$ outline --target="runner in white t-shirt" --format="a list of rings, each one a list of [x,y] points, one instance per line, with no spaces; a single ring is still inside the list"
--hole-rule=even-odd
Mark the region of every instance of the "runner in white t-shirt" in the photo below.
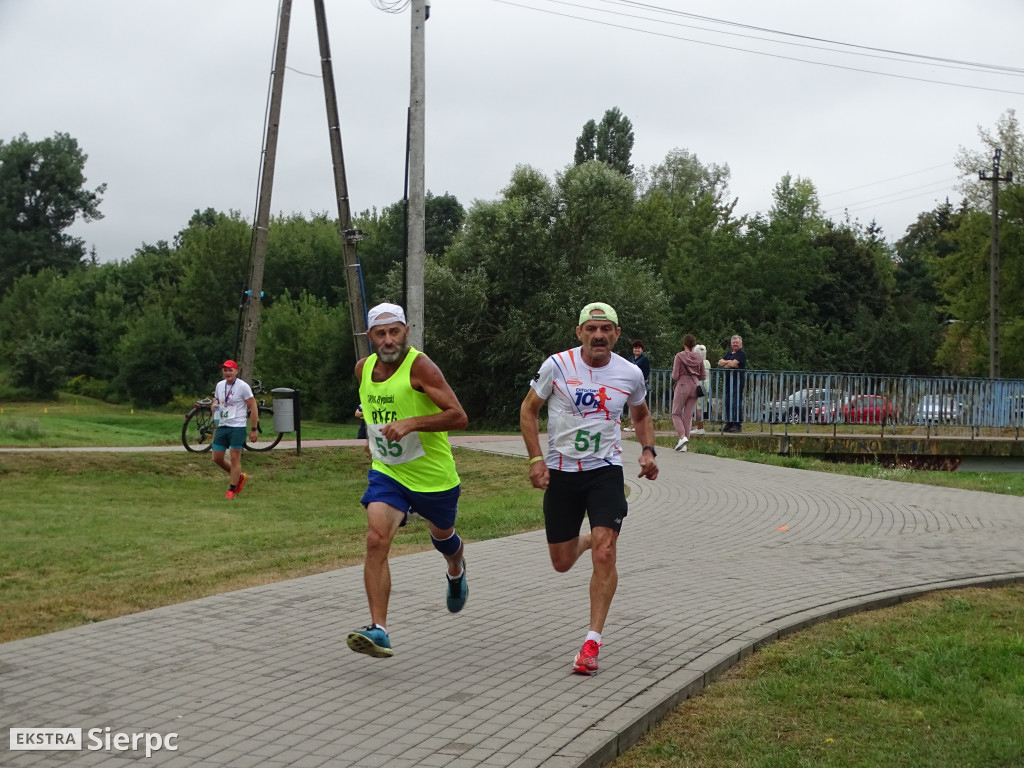
[[[641,369],[611,351],[621,334],[615,309],[604,303],[591,303],[582,309],[576,332],[582,346],[551,356],[542,364],[521,407],[521,430],[530,459],[529,470],[531,485],[544,490],[545,527],[552,564],[557,572],[567,572],[584,552],[591,549],[593,565],[590,593],[590,630],[581,650],[574,659],[573,672],[589,675],[596,671],[603,627],[617,585],[616,544],[626,510],[619,415],[627,404],[641,449],[639,476],[654,480],[658,475],[653,421],[645,400],[646,390]],[[539,412],[546,401],[548,408],[548,449],[542,452],[538,430]],[[591,533],[580,534],[584,516],[589,517]]]
[[[229,488],[225,495],[226,499],[234,499],[246,483],[247,475],[241,471],[241,454],[245,444],[247,414],[250,420],[250,436],[256,440],[258,427],[258,409],[251,386],[238,377],[238,363],[228,359],[222,366],[223,380],[216,385],[214,401],[211,407],[217,426],[214,436],[212,453],[213,461],[229,474]],[[230,462],[225,457],[225,452],[230,448]]]

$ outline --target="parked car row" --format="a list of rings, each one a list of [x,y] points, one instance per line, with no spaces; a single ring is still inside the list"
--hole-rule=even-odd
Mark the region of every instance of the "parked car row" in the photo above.
[[[1024,379],[984,379],[978,378],[891,376],[869,374],[768,371],[752,370],[743,378],[743,420],[765,424],[817,424],[823,426],[844,422],[864,425],[893,424],[907,426],[930,427],[939,434],[965,433],[969,427],[973,436],[981,436],[986,429],[1017,429],[1017,436],[1024,436]],[[667,370],[652,371],[652,411],[666,418],[671,410],[673,387]],[[721,405],[730,403],[731,378],[725,371],[711,370],[712,409],[721,416]]]
[[[840,390],[820,388],[805,388],[797,391],[785,398],[768,404],[764,410],[763,421],[770,423],[804,423],[827,424],[837,423],[860,424],[881,424],[896,425],[899,421],[898,407],[887,397],[880,395],[849,395]],[[928,394],[920,397],[911,423],[920,425],[961,424],[965,422],[966,412],[964,404],[953,395]]]
[[[765,407],[763,421],[770,423],[786,422],[792,424],[807,423],[826,424],[839,423],[862,424],[896,424],[899,418],[898,409],[892,401],[882,395],[849,395],[841,390],[824,388],[805,388],[795,392],[784,399],[770,403]]]

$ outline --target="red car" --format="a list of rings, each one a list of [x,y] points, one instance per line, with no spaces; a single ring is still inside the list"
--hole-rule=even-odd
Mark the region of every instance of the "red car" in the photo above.
[[[884,424],[895,425],[898,419],[898,413],[894,404],[884,396],[876,395],[856,395],[848,398],[839,409],[839,415],[841,420],[847,423],[858,424]]]

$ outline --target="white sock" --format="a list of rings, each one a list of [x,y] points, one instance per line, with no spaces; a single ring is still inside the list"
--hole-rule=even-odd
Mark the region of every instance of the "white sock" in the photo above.
[[[373,627],[378,628],[382,630],[387,634],[387,630],[384,626],[377,623],[373,623]]]
[[[592,640],[600,645],[602,641],[602,636],[600,633],[593,631],[588,631],[588,633],[585,642]]]

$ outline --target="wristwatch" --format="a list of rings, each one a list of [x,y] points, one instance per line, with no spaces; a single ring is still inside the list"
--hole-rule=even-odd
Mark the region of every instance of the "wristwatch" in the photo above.
[[[657,453],[654,447],[654,446],[649,445],[645,445],[642,449],[642,453],[644,451],[650,451],[655,458],[657,454]]]

